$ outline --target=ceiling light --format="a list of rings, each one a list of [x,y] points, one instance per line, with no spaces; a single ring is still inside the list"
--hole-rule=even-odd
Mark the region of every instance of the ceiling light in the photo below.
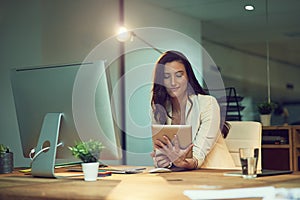
[[[244,9],[248,11],[253,11],[255,9],[253,5],[246,5],[245,4]]]

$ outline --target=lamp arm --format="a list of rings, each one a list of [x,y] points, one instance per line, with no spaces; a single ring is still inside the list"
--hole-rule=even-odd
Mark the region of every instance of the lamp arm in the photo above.
[[[146,44],[153,49],[161,54],[163,54],[163,52],[158,49],[148,42],[142,38],[132,31],[131,30],[131,34],[132,36],[137,38]]]

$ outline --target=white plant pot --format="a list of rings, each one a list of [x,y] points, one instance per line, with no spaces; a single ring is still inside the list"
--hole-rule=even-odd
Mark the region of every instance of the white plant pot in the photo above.
[[[96,181],[98,176],[98,174],[99,162],[95,162],[91,163],[82,163],[81,166],[82,164],[82,168],[84,175],[84,180],[87,181]]]
[[[263,126],[270,126],[271,122],[270,124],[271,120],[271,114],[263,114],[265,115],[260,115],[261,122]]]

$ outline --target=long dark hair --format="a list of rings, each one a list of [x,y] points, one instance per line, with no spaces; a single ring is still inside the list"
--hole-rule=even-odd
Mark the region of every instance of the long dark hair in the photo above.
[[[157,62],[156,62],[154,74],[154,81],[152,91],[152,96],[151,105],[154,113],[154,117],[157,122],[161,124],[167,124],[167,117],[172,118],[169,114],[167,110],[167,106],[170,101],[170,96],[167,91],[164,85],[164,74],[165,64],[171,62],[176,61],[182,63],[184,66],[187,74],[188,80],[188,85],[187,89],[188,97],[193,94],[198,95],[198,94],[207,95],[207,92],[202,88],[197,79],[192,68],[191,64],[188,60],[182,53],[177,51],[171,50],[172,51],[167,51],[161,55]],[[224,138],[226,138],[230,128],[230,124],[225,121],[221,120],[220,129]],[[192,103],[189,98],[187,99]]]
[[[189,96],[192,94],[201,94],[205,95],[206,93],[199,83],[194,73],[191,65],[187,58],[181,53],[177,51],[168,51],[163,53],[156,63],[155,68],[154,76],[154,80],[152,92],[153,93],[152,98],[151,104],[154,112],[154,116],[155,120],[161,124],[166,124],[167,120],[167,117],[170,117],[166,109],[167,105],[170,100],[170,96],[167,91],[164,85],[164,74],[165,64],[171,62],[176,61],[182,63],[184,66],[187,74],[188,80],[188,84],[187,91]]]

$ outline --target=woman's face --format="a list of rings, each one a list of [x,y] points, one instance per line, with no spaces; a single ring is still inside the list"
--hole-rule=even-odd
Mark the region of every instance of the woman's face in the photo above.
[[[165,64],[164,75],[164,86],[166,87],[168,94],[172,97],[176,97],[179,99],[181,99],[186,96],[187,92],[187,87],[188,81],[187,74],[185,68],[185,66],[181,63],[177,61],[173,61]]]

